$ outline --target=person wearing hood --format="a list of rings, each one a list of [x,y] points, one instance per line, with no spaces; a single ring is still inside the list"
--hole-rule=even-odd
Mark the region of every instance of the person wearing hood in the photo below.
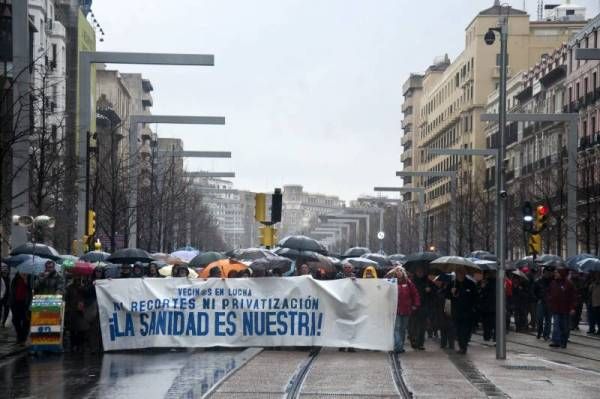
[[[427,325],[431,310],[431,303],[434,291],[434,287],[432,283],[429,279],[423,267],[418,267],[415,272],[415,278],[412,280],[418,292],[420,300],[420,306],[411,314],[409,322],[409,336],[411,341],[411,345],[414,349],[421,350],[425,349],[424,344]]]
[[[43,273],[35,286],[34,291],[36,295],[62,295],[64,292],[64,281],[62,277],[56,270],[56,265],[54,261],[48,260],[45,264],[45,272]]]
[[[362,278],[364,279],[369,278],[377,278],[377,274],[376,269],[372,266],[368,266],[363,272]]]
[[[575,313],[576,301],[576,293],[575,288],[571,282],[567,279],[568,274],[568,270],[564,269],[559,269],[554,272],[554,278],[550,284],[547,296],[548,305],[552,314],[553,326],[551,347],[558,348],[556,347],[566,348],[570,333],[570,317]]]
[[[10,305],[12,316],[12,320],[17,336],[17,344],[25,346],[30,328],[30,310],[33,294],[31,277],[30,275],[18,272],[11,281],[10,294]]]
[[[408,277],[407,273],[403,267],[398,266],[394,269],[394,273],[396,276],[398,288],[397,311],[394,329],[394,352],[399,353],[404,353],[404,343],[410,315],[420,307],[420,299],[419,294],[413,282]]]

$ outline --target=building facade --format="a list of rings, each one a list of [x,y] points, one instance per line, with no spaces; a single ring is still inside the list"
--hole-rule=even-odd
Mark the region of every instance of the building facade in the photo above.
[[[487,45],[482,38],[490,28],[497,26],[501,14],[508,17],[508,78],[512,78],[536,63],[543,54],[549,53],[567,41],[586,24],[579,15],[575,18],[546,21],[531,21],[526,12],[510,7],[503,7],[496,1],[493,6],[480,12],[467,26],[465,32],[465,48],[457,58],[451,62],[445,57],[440,58],[418,79],[409,79],[404,86],[412,96],[405,96],[405,110],[412,108],[405,116],[404,129],[408,128],[410,139],[404,139],[404,148],[408,148],[410,155],[402,155],[404,170],[423,171],[459,171],[459,186],[469,195],[470,190],[483,185],[485,180],[485,162],[481,159],[461,159],[455,156],[435,156],[426,154],[425,148],[485,148],[486,143],[485,126],[479,119],[485,109],[489,95],[499,85],[499,39],[492,45]],[[449,252],[449,246],[445,227],[449,219],[450,183],[449,178],[430,178],[409,179],[411,185],[426,188],[426,206],[428,214],[428,229],[432,232],[425,246],[431,245]],[[420,94],[416,102],[413,93]],[[418,114],[418,125],[413,124]],[[414,197],[406,196],[414,203]]]

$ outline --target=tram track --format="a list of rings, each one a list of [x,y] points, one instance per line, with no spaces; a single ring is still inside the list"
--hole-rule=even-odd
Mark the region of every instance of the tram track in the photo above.
[[[321,350],[321,348],[314,348],[310,353],[308,358],[301,364],[299,368],[296,372],[291,378],[288,384],[288,387],[286,391],[286,399],[296,399],[300,397],[302,386],[315,361]]]
[[[406,399],[413,399],[413,394],[407,385],[404,379],[403,373],[402,366],[399,356],[395,352],[390,352],[389,356],[394,382],[399,393],[401,398]]]

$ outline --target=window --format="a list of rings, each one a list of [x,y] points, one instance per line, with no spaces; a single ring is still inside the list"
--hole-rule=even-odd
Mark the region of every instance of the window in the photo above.
[[[56,69],[57,63],[57,46],[56,44],[52,44],[52,55],[51,68],[52,70]]]
[[[570,16],[571,15],[575,15],[575,10],[573,9],[570,9],[566,10],[566,15]]]

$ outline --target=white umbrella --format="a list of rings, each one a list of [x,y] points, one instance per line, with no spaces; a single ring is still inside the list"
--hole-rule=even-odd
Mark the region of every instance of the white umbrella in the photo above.
[[[466,258],[458,256],[446,256],[433,260],[430,265],[443,272],[448,273],[454,271],[458,268],[463,267],[469,269],[473,271],[481,271],[481,268],[476,264],[470,260]]]

